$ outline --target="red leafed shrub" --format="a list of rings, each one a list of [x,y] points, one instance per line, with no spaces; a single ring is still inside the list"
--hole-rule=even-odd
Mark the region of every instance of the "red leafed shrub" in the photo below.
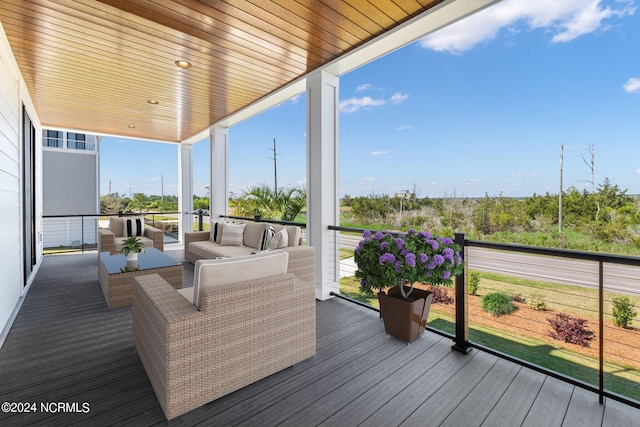
[[[448,295],[447,289],[442,287],[431,285],[428,290],[433,293],[432,303],[451,304],[454,302],[454,298]]]
[[[580,345],[587,348],[589,345],[589,341],[593,339],[593,332],[586,327],[587,319],[576,318],[564,313],[559,313],[553,318],[546,318],[553,330],[549,334],[552,338],[569,343]]]

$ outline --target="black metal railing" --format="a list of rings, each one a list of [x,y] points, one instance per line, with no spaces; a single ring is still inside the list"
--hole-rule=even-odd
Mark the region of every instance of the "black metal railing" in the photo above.
[[[284,225],[289,225],[298,226],[302,228],[306,228],[306,223],[302,223],[298,222],[269,219],[263,218],[259,215],[255,215],[254,217],[247,217],[228,215],[220,215],[220,218],[225,218],[238,220],[258,222],[267,222],[275,224]]]
[[[109,214],[105,213],[97,214],[53,215],[43,215],[43,253],[68,252],[83,252],[87,250],[95,250],[97,246],[97,230],[100,225],[108,228],[108,224],[100,224],[100,222],[115,216],[144,216],[147,225],[163,230],[165,237],[165,245],[179,241],[178,218],[180,212],[150,212],[126,213],[121,212]]]
[[[466,234],[456,233],[455,242],[465,249],[474,248],[518,254],[528,254],[553,258],[586,261],[597,264],[597,271],[593,273],[596,283],[597,297],[593,298],[597,307],[594,311],[597,315],[597,381],[588,382],[573,376],[573,369],[569,366],[566,374],[495,348],[491,344],[474,342],[469,337],[470,326],[473,332],[478,328],[478,320],[469,314],[470,308],[468,282],[470,259],[465,260],[465,273],[455,277],[455,312],[453,318],[452,335],[428,326],[427,329],[453,338],[453,349],[466,353],[472,348],[477,348],[540,372],[597,393],[601,402],[606,397],[640,408],[636,393],[622,393],[605,388],[606,360],[605,348],[620,347],[618,343],[606,343],[605,338],[605,317],[611,313],[605,313],[605,300],[608,304],[612,301],[605,299],[605,264],[613,264],[640,267],[640,258],[636,257],[569,250],[527,246],[471,240],[466,239]],[[624,390],[637,389],[640,382],[640,361],[626,356],[626,366],[621,370],[634,371],[634,376],[630,379],[625,379],[626,383],[631,383],[630,387],[620,387]],[[329,226],[329,230],[362,233],[364,229],[333,226]],[[568,294],[564,296],[569,302],[577,296]],[[340,296],[361,305],[365,304],[351,298]],[[631,353],[640,353],[640,348],[633,347]],[[612,374],[608,373],[608,378],[612,379]],[[640,346],[640,334],[637,341]],[[608,293],[614,292],[607,288]],[[566,304],[571,307],[571,301]],[[566,362],[570,365],[575,362]]]

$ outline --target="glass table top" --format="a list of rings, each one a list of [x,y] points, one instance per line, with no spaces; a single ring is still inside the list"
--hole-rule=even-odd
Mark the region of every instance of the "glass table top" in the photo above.
[[[180,262],[155,248],[149,247],[138,255],[138,270],[142,270],[181,265]],[[112,255],[108,252],[101,252],[99,256],[108,274],[114,274],[121,273],[132,270],[124,270],[127,265],[125,254]]]

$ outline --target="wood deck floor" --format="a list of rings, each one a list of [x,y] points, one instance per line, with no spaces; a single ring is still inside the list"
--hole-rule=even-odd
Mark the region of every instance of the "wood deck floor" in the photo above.
[[[411,346],[386,336],[377,313],[337,299],[317,303],[317,353],[315,357],[170,421],[172,426],[276,426],[414,426],[635,426],[640,425],[640,411],[609,399],[601,406],[596,395],[477,350],[465,355],[452,351],[450,340],[428,332]],[[35,403],[36,412],[19,414],[0,412],[0,426],[44,425],[114,425],[149,426],[166,424],[163,414],[131,341],[130,307],[108,310],[97,279],[97,258],[95,254],[47,256],[0,352],[0,402]],[[192,283],[192,266],[185,264],[185,284]],[[65,412],[64,404],[73,410],[76,403],[80,412]],[[53,413],[44,412],[41,403],[48,404]]]

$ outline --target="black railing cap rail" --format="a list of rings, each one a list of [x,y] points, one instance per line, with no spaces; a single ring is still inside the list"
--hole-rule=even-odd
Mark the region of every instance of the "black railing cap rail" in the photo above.
[[[261,216],[257,215],[253,218],[249,217],[245,217],[229,215],[221,215],[218,217],[223,218],[233,219],[257,222],[266,222],[273,223],[281,225],[288,225],[299,226],[306,229],[306,223],[302,223],[296,222],[261,218]]]
[[[640,257],[603,253],[574,250],[558,248],[550,248],[513,244],[474,240],[465,239],[464,247],[477,247],[505,251],[529,253],[538,255],[559,257],[575,259],[598,262],[603,262],[621,264],[627,265],[640,266]],[[331,230],[362,233],[366,229],[335,226],[330,226],[327,227]],[[394,235],[404,234],[403,232],[387,231],[382,231]]]

